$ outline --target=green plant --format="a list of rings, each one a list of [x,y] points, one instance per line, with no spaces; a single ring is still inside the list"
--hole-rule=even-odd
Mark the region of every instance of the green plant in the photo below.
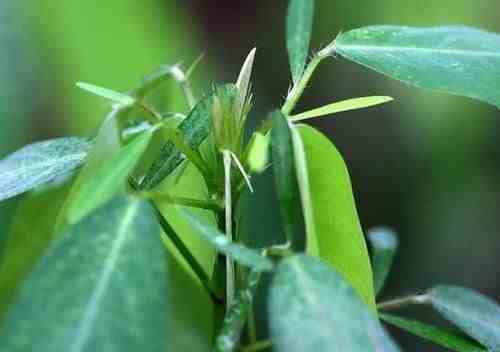
[[[500,351],[500,306],[477,293],[460,287],[439,286],[420,294],[376,304],[376,299],[388,274],[397,245],[397,236],[387,229],[376,229],[367,234],[371,245],[371,261],[358,218],[346,165],[331,141],[314,128],[297,123],[312,118],[389,102],[392,98],[380,96],[351,99],[297,114],[293,111],[320,63],[331,57],[341,56],[394,78],[419,87],[475,98],[500,107],[500,35],[465,27],[415,28],[388,26],[368,27],[345,32],[307,61],[314,9],[312,0],[290,0],[287,30],[293,85],[281,109],[272,112],[262,125],[247,138],[247,117],[252,107],[251,76],[256,50],[251,51],[235,84],[217,85],[197,100],[189,83],[198,61],[185,71],[179,66],[162,66],[129,92],[122,93],[80,82],[79,87],[113,102],[112,108],[94,139],[64,138],[29,145],[0,162],[0,200],[34,190],[38,196],[28,200],[9,238],[0,269],[1,350],[11,351],[199,351],[214,349],[218,351],[256,351],[268,349],[279,351],[399,351],[381,325],[381,320],[455,351]],[[238,203],[244,192],[254,192],[251,180],[272,167],[285,242],[254,249],[241,242],[239,223],[242,215]],[[462,331],[448,331],[413,320],[388,315],[384,312],[411,304],[423,304],[431,306]],[[147,97],[167,79],[178,83],[186,98],[187,112],[159,112]],[[267,295],[269,330],[257,323],[254,299],[262,281],[273,276]],[[23,226],[28,218],[37,216],[29,228]]]

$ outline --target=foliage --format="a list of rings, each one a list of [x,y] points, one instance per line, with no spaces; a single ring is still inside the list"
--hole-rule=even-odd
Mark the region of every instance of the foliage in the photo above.
[[[16,225],[0,267],[5,276],[0,282],[1,298],[8,303],[1,326],[0,350],[15,351],[65,351],[210,350],[213,344],[216,351],[256,351],[268,348],[278,351],[332,350],[337,351],[400,351],[378,319],[455,351],[500,351],[500,306],[470,289],[439,285],[425,293],[376,304],[376,296],[384,286],[399,243],[394,232],[386,229],[370,230],[371,259],[357,212],[348,171],[342,156],[330,140],[314,128],[296,122],[391,102],[391,97],[377,96],[348,99],[299,113],[293,111],[322,61],[337,55],[414,86],[475,98],[499,107],[498,82],[500,35],[465,27],[414,28],[391,26],[366,27],[343,33],[308,60],[315,1],[291,0],[288,11],[287,42],[293,85],[280,109],[275,110],[256,131],[247,132],[247,121],[252,105],[251,80],[256,50],[250,52],[235,83],[217,85],[197,99],[190,86],[191,69],[184,71],[180,65],[160,67],[127,93],[78,82],[79,87],[111,102],[111,108],[96,136],[90,139],[66,138],[32,144],[0,161],[0,199],[6,199],[37,189],[20,209],[31,213],[38,199],[44,206],[46,192],[60,192],[57,204],[47,204],[31,228]],[[281,228],[287,242],[262,248],[251,248],[240,241],[240,216],[238,204],[243,192],[254,192],[253,178],[268,169],[270,159],[280,208]],[[378,313],[410,304],[429,305],[464,333],[456,333],[409,319]],[[146,99],[168,79],[179,85],[190,111],[163,114]],[[269,331],[256,323],[255,296],[267,294]],[[131,119],[132,114],[144,117],[140,125]],[[150,147],[153,140],[161,142],[159,150]],[[268,290],[258,290],[271,278]],[[76,178],[69,177],[81,166]]]

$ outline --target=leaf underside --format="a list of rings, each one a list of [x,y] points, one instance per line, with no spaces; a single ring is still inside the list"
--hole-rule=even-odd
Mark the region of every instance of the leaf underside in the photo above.
[[[0,201],[6,199],[10,198],[28,191],[38,186],[56,179],[69,173],[82,165],[92,144],[88,139],[74,138],[60,138],[31,144],[26,146],[4,159],[0,161]]]
[[[441,92],[465,96],[483,101],[500,108],[500,35],[482,30],[463,26],[452,26],[428,28],[419,28],[392,26],[371,26],[350,31],[343,34],[335,41],[335,52],[346,58],[393,78],[421,88],[425,88]]]
[[[271,335],[274,344],[272,349],[281,352],[326,351],[371,352],[390,352],[399,350],[384,331],[375,314],[361,299],[354,289],[343,278],[338,272],[316,258],[301,255],[287,258],[279,266],[272,284],[269,299],[269,316]]]
[[[164,250],[159,237],[159,227],[148,204],[137,199],[121,197],[115,199],[78,224],[72,227],[52,245],[21,288],[17,299],[4,322],[0,340],[0,350],[15,352],[28,351],[78,352],[91,351],[166,351],[167,345],[164,335],[167,319],[167,276]]]
[[[456,325],[473,338],[492,351],[500,351],[500,307],[497,303],[486,297],[470,289],[452,286],[438,286],[427,293],[434,308],[443,316],[448,320]]]

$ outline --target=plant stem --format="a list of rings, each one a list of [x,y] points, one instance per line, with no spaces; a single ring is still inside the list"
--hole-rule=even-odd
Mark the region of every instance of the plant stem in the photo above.
[[[249,315],[260,280],[261,276],[260,272],[252,270],[249,273],[246,279],[246,284],[244,288],[239,290],[237,296],[229,306],[225,316],[221,331],[216,341],[215,350],[217,352],[232,352],[238,347],[242,331]]]
[[[273,344],[271,340],[263,340],[247,346],[241,350],[243,351],[241,352],[255,352],[264,350],[272,347]]]
[[[149,202],[153,209],[160,226],[165,234],[189,265],[204,287],[212,299],[217,303],[222,303],[222,300],[219,298],[210,282],[209,277],[201,265],[184,243],[180,237],[178,237],[175,231],[164,217],[153,200],[149,199]],[[133,190],[138,191],[138,186],[135,180],[131,177],[129,177],[129,184]]]
[[[225,180],[225,229],[227,238],[231,243],[233,239],[232,232],[232,200],[231,177],[231,165],[232,161],[231,152],[228,150],[222,150],[223,157]],[[228,256],[226,256],[226,303],[229,307],[234,296],[235,286],[234,264],[232,259]]]
[[[409,305],[420,304],[429,304],[429,299],[427,295],[423,294],[424,295],[413,295],[384,302],[378,304],[376,309],[383,310],[392,310],[401,308]]]
[[[283,114],[288,115],[292,112],[300,98],[303,94],[316,69],[321,62],[326,56],[320,55],[315,55],[308,65],[301,78],[294,86],[288,95],[284,104],[281,110]]]

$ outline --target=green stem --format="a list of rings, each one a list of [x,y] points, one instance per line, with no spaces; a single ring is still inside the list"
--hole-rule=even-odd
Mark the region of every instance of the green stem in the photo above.
[[[271,348],[273,344],[271,340],[263,340],[247,346],[241,350],[243,351],[241,352],[255,352],[260,351]]]
[[[308,65],[303,75],[300,80],[296,83],[288,95],[284,104],[281,110],[284,114],[288,116],[292,112],[305,90],[314,73],[318,66],[325,57],[326,56],[320,55],[315,55]]]
[[[429,299],[427,295],[423,294],[424,295],[414,295],[387,301],[378,304],[376,309],[383,310],[392,310],[401,308],[409,305],[422,304],[429,304]]]
[[[222,150],[223,155],[225,187],[224,186],[225,192],[225,227],[227,239],[231,242],[233,241],[232,230],[232,200],[231,177],[231,167],[232,161],[231,152],[228,150]],[[235,282],[234,261],[228,256],[226,256],[226,301],[228,306],[230,306],[233,298],[235,289]]]
[[[209,277],[201,265],[185,244],[180,237],[178,237],[175,231],[161,213],[154,201],[150,199],[149,201],[154,211],[156,217],[163,231],[170,240],[181,255],[184,258],[209,294],[216,303],[222,303],[222,300],[218,296],[212,286]],[[138,186],[136,182],[133,178],[129,177],[129,184],[133,190],[138,191]]]
[[[245,287],[239,291],[236,297],[228,307],[221,331],[216,341],[215,352],[230,352],[235,351],[239,344],[242,331],[247,320],[251,308],[253,304],[254,297],[261,277],[261,272],[251,270],[248,274]]]

